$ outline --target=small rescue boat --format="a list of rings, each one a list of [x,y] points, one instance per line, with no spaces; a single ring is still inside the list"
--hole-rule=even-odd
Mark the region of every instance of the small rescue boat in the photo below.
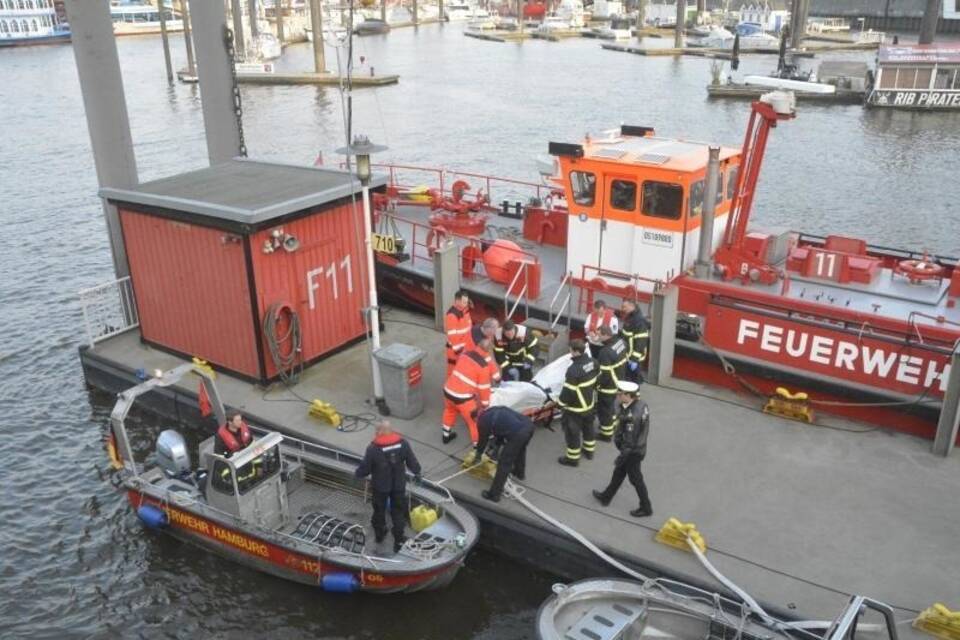
[[[791,622],[753,611],[746,605],[689,585],[668,580],[651,580],[643,583],[624,579],[589,579],[566,585],[554,585],[554,594],[541,605],[536,619],[536,637],[542,640],[639,640],[643,639],[672,640],[700,640],[704,638],[763,638],[769,640],[840,640],[863,636],[866,631],[871,638],[893,640],[898,638],[892,609],[886,604],[860,596],[852,596],[841,614],[831,623]],[[881,624],[863,622],[864,615],[869,615],[871,621],[882,620]]]
[[[167,430],[158,435],[153,465],[135,461],[124,419],[139,396],[173,384],[191,372],[198,374],[220,425],[226,417],[211,376],[187,363],[121,393],[112,412],[108,450],[124,491],[143,524],[242,564],[282,578],[336,592],[398,593],[442,588],[451,582],[480,536],[475,516],[455,503],[448,490],[426,481],[407,487],[414,527],[397,553],[374,542],[366,483],[353,478],[360,457],[272,432],[260,432],[250,445],[228,458],[215,453],[213,436],[199,444],[199,465],[192,465],[185,441],[177,431]]]

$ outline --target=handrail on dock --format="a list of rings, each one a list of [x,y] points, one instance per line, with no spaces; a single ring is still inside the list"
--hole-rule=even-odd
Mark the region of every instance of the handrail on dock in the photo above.
[[[122,278],[81,290],[78,293],[83,314],[87,344],[92,348],[99,342],[139,326],[139,318],[131,278],[127,276]]]

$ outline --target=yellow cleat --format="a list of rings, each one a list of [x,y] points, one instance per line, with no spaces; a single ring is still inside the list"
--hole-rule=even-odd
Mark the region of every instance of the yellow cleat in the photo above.
[[[808,394],[804,392],[792,393],[784,387],[778,387],[775,394],[770,396],[763,410],[763,412],[789,419],[812,423],[814,419],[813,409],[810,407]]]
[[[342,422],[341,416],[331,404],[315,398],[310,405],[308,410],[308,414],[313,417],[321,419],[327,422],[335,428],[339,428]]]
[[[684,523],[675,518],[669,518],[664,524],[654,538],[659,542],[686,551],[690,551],[688,540],[691,540],[701,552],[705,552],[707,547],[702,536],[697,530],[695,524],[691,523]]]
[[[935,604],[921,612],[914,621],[912,627],[943,640],[960,640],[960,611],[952,611],[940,602]]]
[[[215,371],[209,363],[205,360],[195,356],[192,359],[193,367],[194,369],[206,374],[212,379],[215,379],[216,375]]]

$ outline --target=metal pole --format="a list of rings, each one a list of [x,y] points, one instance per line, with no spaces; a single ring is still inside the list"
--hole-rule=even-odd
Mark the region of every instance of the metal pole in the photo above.
[[[234,37],[234,48],[239,60],[245,60],[244,32],[243,27],[241,0],[231,0],[231,9]]]
[[[168,82],[172,84],[174,79],[169,45],[168,34],[166,23],[165,6],[165,0],[158,0],[158,13],[160,25],[161,37],[162,45]]]
[[[444,0],[438,0],[438,11],[439,9],[438,17],[438,21],[442,24],[444,21]]]
[[[282,48],[285,40],[284,25],[284,8],[283,6],[284,0],[275,0],[275,12],[276,22],[277,38]]]
[[[418,0],[412,0],[412,17],[414,25],[418,24]]]
[[[241,154],[241,141],[234,103],[234,82],[225,42],[226,21],[223,3],[206,0],[194,0],[192,7],[201,101],[209,160],[211,165],[226,161]]]
[[[381,0],[381,20],[385,22],[387,18],[386,10],[386,6],[387,0]],[[352,24],[351,27],[352,29]]]
[[[919,44],[929,44],[934,42],[936,32],[939,18],[939,13],[942,2],[941,0],[927,0],[923,17],[921,22],[919,40]]]
[[[72,31],[72,42],[99,187],[128,188],[138,185],[138,176],[112,20],[107,2],[90,2],[86,0],[66,0],[65,4]],[[118,212],[115,206],[104,200],[103,207],[117,279],[130,275]]]
[[[695,276],[702,279],[710,276],[711,260],[713,250],[713,242],[716,200],[719,186],[719,159],[720,147],[710,146],[709,151],[703,207],[701,215],[701,222],[697,261],[695,267]]]
[[[676,15],[675,38],[674,48],[682,48],[686,14],[686,0],[676,0]]]
[[[372,217],[369,188],[365,181],[362,187],[363,208],[364,216],[364,233],[366,248],[366,255],[369,297],[371,337],[371,362],[374,396],[378,407],[383,404],[383,393],[382,380],[377,362],[373,356],[381,347],[380,338],[378,301],[375,273],[375,264],[372,240]]]
[[[258,9],[257,0],[249,0],[248,13],[250,25],[251,41],[251,47],[256,49],[259,34],[258,15]]]
[[[956,352],[951,355],[950,366],[950,373],[944,395],[939,419],[932,450],[936,455],[947,456],[951,453],[957,438],[958,428],[960,424],[960,353]]]
[[[192,76],[196,74],[196,69],[192,39],[192,32],[190,22],[190,15],[187,0],[180,0],[181,13],[183,24],[183,34],[186,51],[187,61],[187,73]]]
[[[322,4],[321,0],[310,0],[311,27],[313,34],[313,45],[315,68],[315,73],[327,73],[325,65],[322,12]],[[352,26],[347,26],[346,29],[352,29]]]

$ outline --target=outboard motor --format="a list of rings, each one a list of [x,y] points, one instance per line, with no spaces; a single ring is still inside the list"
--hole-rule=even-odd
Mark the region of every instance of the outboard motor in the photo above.
[[[191,463],[186,443],[183,437],[179,432],[172,430],[165,430],[157,437],[156,448],[157,461],[167,477],[190,481]]]

